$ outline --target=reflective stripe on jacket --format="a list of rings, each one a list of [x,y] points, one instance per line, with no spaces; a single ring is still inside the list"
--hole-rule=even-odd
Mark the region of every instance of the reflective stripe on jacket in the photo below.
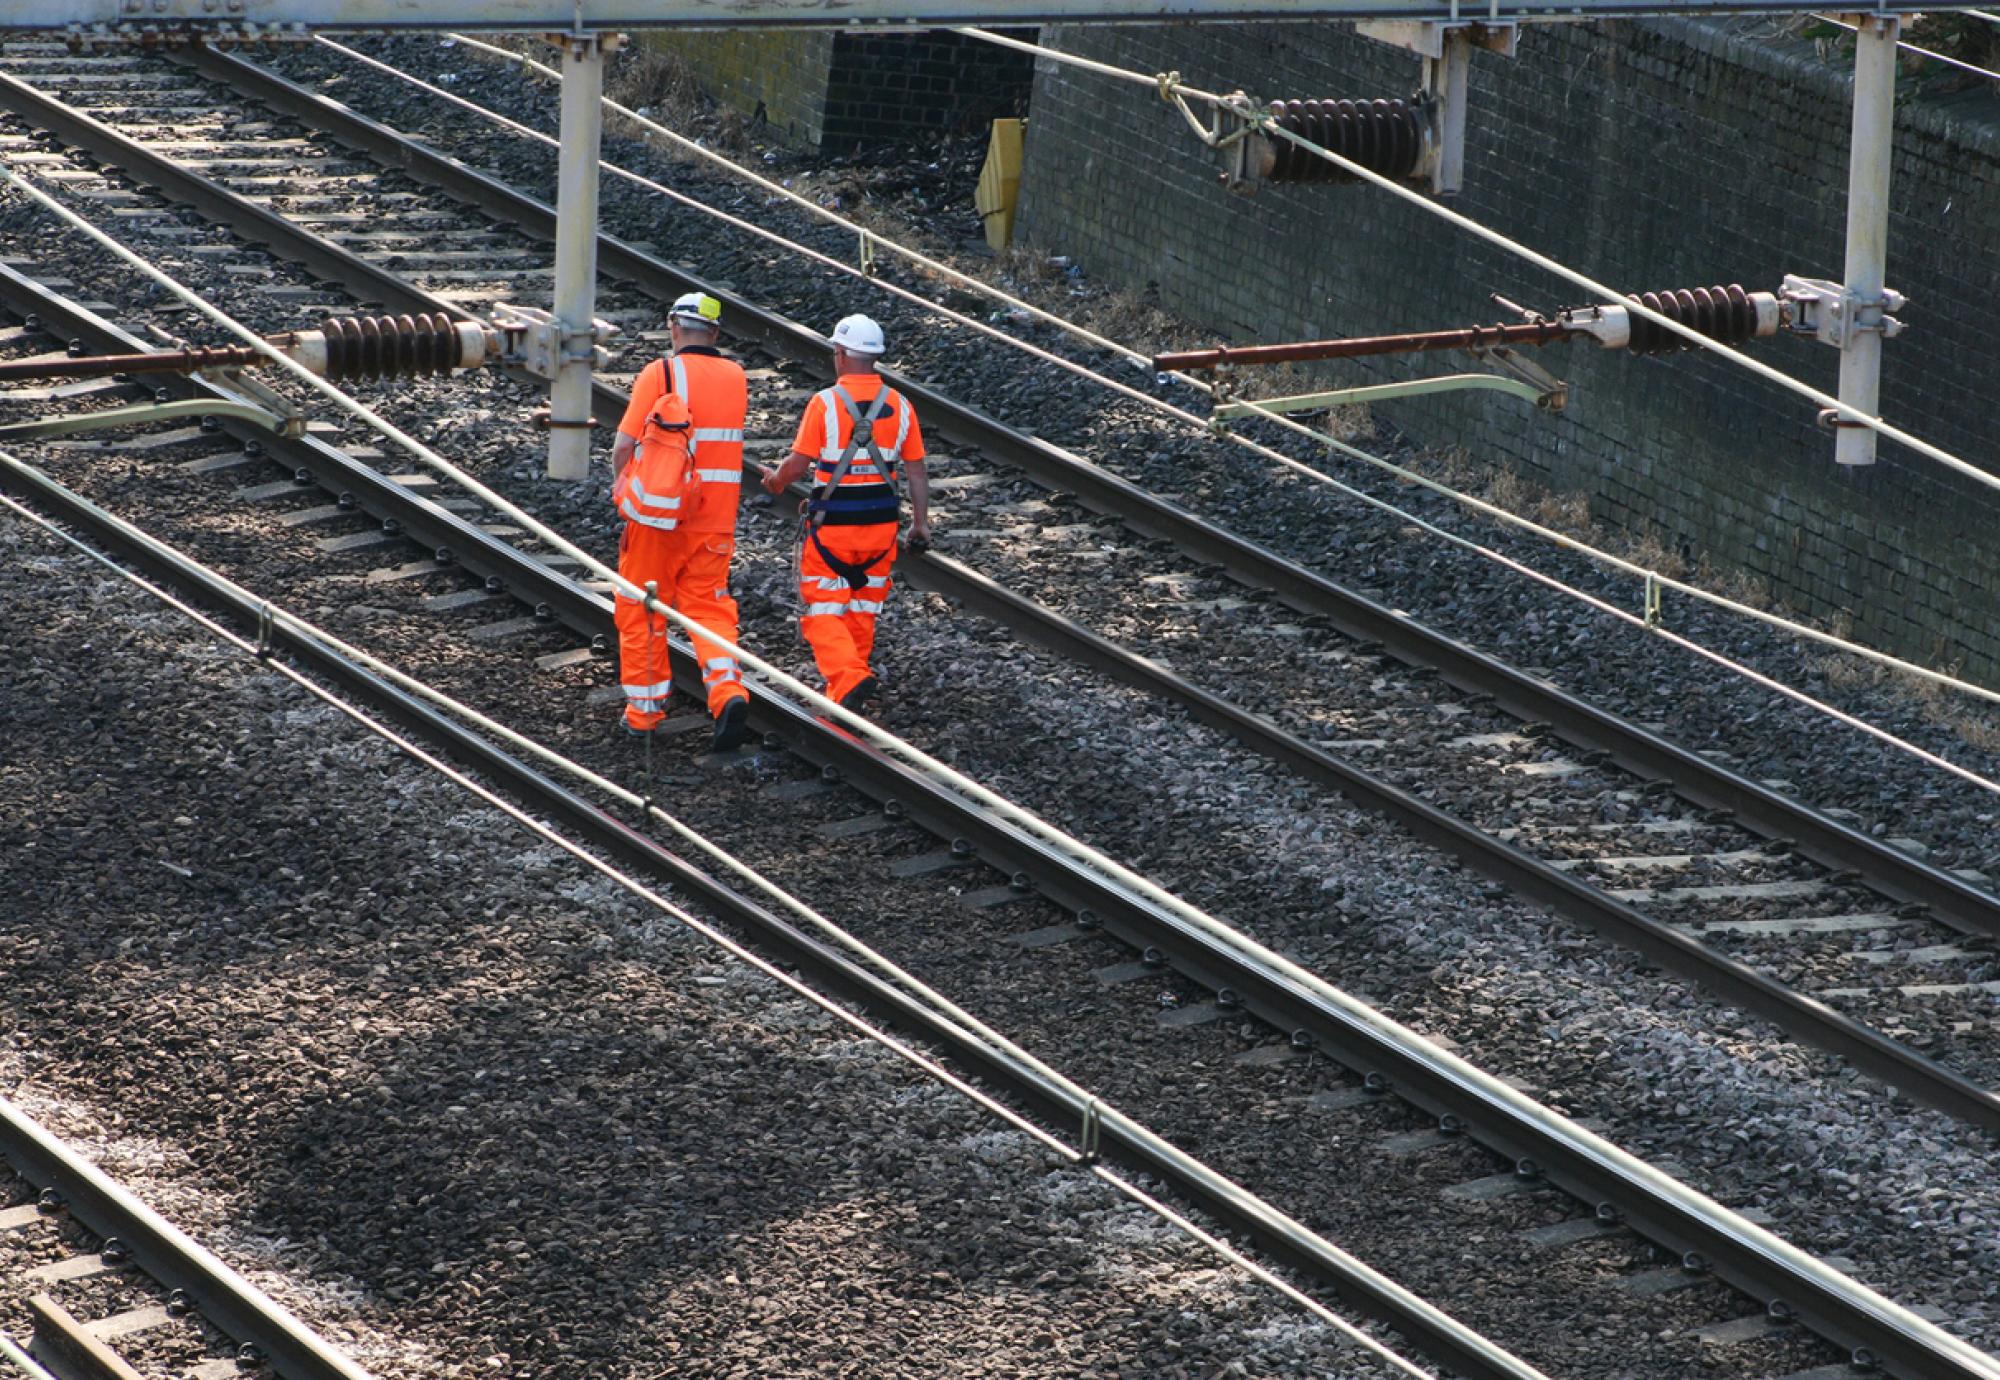
[[[694,474],[691,445],[692,426],[688,410],[677,395],[667,391],[657,398],[642,424],[639,444],[614,483],[613,498],[620,514],[631,522],[664,531],[676,530],[696,499],[700,483]]]
[[[815,395],[823,423],[823,438],[813,472],[813,511],[824,514],[820,521],[833,525],[863,525],[898,521],[900,514],[899,470],[914,415],[907,401],[885,383],[875,399],[858,403],[843,385],[838,384]],[[868,435],[864,435],[844,473],[840,473],[840,462],[854,438],[856,419],[874,412],[879,401],[881,411]],[[893,425],[893,440],[885,441],[882,433]]]
[[[733,534],[738,516],[748,384],[742,367],[707,347],[689,347],[647,366],[633,385],[632,403],[619,430],[637,440],[646,409],[662,394],[673,393],[687,405],[693,424],[691,438],[698,492],[681,517],[681,527],[695,532]]]

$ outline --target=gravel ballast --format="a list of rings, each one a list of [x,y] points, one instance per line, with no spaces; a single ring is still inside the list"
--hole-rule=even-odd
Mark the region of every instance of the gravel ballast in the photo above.
[[[0,1078],[41,1117],[383,1375],[1374,1374],[1332,1338],[1190,1242],[814,1010],[266,673],[7,515],[0,517],[0,643],[16,650],[0,680],[9,726],[0,786],[9,897],[0,914],[11,1010]]]
[[[1077,685],[1072,668],[967,629],[940,604],[899,595],[887,663],[898,691],[888,711],[897,725],[1259,933],[1309,956],[1340,983],[1360,988],[1424,1027],[1450,1033],[1485,1063],[1553,1088],[1565,1106],[1610,1116],[1619,1139],[1691,1162],[1690,1177],[1733,1200],[1768,1198],[1793,1239],[1823,1250],[1849,1244],[1867,1276],[1915,1302],[1951,1297],[1954,1315],[1977,1335],[1984,1298],[1964,1286],[1966,1262],[1978,1268],[1992,1210],[1977,1140],[1883,1105],[1822,1060],[1803,1055],[1518,907],[1489,900],[1475,884],[1342,805],[1232,757],[1217,740],[1118,691]],[[461,430],[452,444],[478,447],[481,472],[544,505],[573,531],[605,530],[600,496],[583,491],[554,502],[517,447],[465,439]],[[785,646],[782,554],[774,535],[746,527],[744,586],[771,642]],[[908,923],[900,932],[944,973],[962,946]],[[1061,1025],[1026,1009],[1019,1018],[1053,1041]],[[1838,1188],[1813,1200],[1799,1190],[1816,1175]],[[976,967],[966,964],[956,980],[976,993]],[[455,669],[469,686],[485,680],[470,663]],[[1642,991],[1645,1010],[1613,1006]],[[853,897],[860,922],[872,912]]]

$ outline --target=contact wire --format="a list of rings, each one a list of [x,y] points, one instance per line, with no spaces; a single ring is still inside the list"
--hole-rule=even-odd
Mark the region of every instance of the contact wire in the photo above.
[[[1720,595],[1597,548],[1249,401],[1243,405],[1265,420],[1406,482],[1422,487],[1501,524],[1523,530],[1559,548],[1705,604],[1990,703],[2000,703],[1999,692]],[[1087,378],[1193,427],[1210,430],[1209,420],[859,269],[854,266],[608,162],[605,170],[743,231],[781,246],[1078,376]],[[1143,364],[1149,357],[942,264],[842,217],[608,98],[607,108],[826,220],[870,237],[871,241],[1098,346]],[[1497,560],[1487,547],[1431,523],[1390,502],[1233,431],[1226,439],[1306,478],[1385,513],[1410,522],[1472,553]],[[374,58],[321,37],[327,47],[521,135],[553,147],[556,139]],[[459,34],[455,41],[559,81],[560,74],[528,58]],[[1547,579],[1548,587],[1586,603],[1591,598],[1560,580]],[[1214,393],[1210,384],[1178,371],[1171,376],[1203,393]],[[1924,752],[1875,729],[1874,736],[1920,757]],[[1723,655],[1708,658],[1734,672],[1740,664]],[[1740,674],[1754,681],[1762,674],[1742,667]],[[1819,704],[1807,695],[1801,703]]]

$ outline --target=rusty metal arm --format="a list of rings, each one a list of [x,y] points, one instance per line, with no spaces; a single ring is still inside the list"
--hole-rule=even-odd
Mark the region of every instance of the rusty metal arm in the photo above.
[[[1584,332],[1565,323],[1542,321],[1404,334],[1242,347],[1226,347],[1166,353],[1153,357],[1154,369],[1168,371],[1362,357],[1451,349],[1476,350],[1508,345],[1542,345],[1571,338]]]
[[[0,383],[59,378],[100,378],[120,374],[157,373],[194,373],[212,369],[255,367],[267,362],[259,352],[245,345],[130,354],[86,356],[74,355],[46,355],[0,363]]]

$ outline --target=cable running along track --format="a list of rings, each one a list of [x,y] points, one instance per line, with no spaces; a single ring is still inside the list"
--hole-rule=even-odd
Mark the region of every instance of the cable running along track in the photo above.
[[[1132,896],[847,735],[782,702],[763,699],[758,718],[792,750],[942,836],[965,840],[983,862],[1032,880],[1033,890],[1214,990],[1234,992],[1243,1008],[1417,1105],[1598,1209],[1599,1213],[1704,1261],[1716,1274],[1773,1301],[1815,1329],[1909,1377],[2000,1377],[1980,1354],[1912,1319],[1768,1236],[1583,1133],[1425,1045],[1397,1039],[1378,1018],[1333,1004]],[[539,814],[555,819],[628,867],[681,886],[752,930],[765,952],[807,971],[879,1017],[925,1032],[969,1068],[1057,1124],[1084,1122],[1086,1110],[936,1020],[934,1012],[519,760],[307,637],[262,618],[262,606],[45,477],[0,455],[0,487],[59,517],[65,524],[286,653],[459,762],[500,782]],[[1108,1151],[1172,1184],[1295,1268],[1306,1270],[1356,1306],[1385,1319],[1468,1376],[1511,1375],[1436,1326],[1299,1247],[1240,1201],[1220,1196],[1106,1126],[1099,1132]],[[564,584],[598,615],[583,632],[609,625],[610,604],[518,552],[509,563],[508,586],[524,599],[551,594]],[[350,460],[346,477],[367,505],[393,482]],[[690,648],[674,641],[675,682],[698,687],[701,678]],[[119,336],[75,307],[60,325]],[[431,520],[446,537],[470,539],[448,512]],[[0,265],[0,280],[20,280]]]
[[[1908,920],[1928,916],[1965,933],[2000,937],[2000,898],[1879,839],[1670,742],[1207,522],[1107,471],[1009,427],[911,380],[896,378],[936,434],[979,452],[1149,537],[1160,538],[1364,644],[1378,646],[1408,665],[1435,670],[1444,681],[1562,739],[1586,758],[1612,763],[1832,871],[1853,874]],[[1168,699],[1268,757],[1382,812],[1484,875],[1705,986],[1810,1044],[1846,1058],[1876,1077],[1987,1131],[2000,1133],[2000,1096],[1911,1048],[1572,875],[1572,869],[1538,858],[1063,618],[1015,596],[951,559],[935,555],[906,562],[909,577],[1086,664]],[[401,311],[467,312],[153,151],[23,83],[0,75],[0,96],[45,127],[211,216],[270,243],[278,253]],[[554,213],[548,206],[417,141],[240,58],[202,50],[187,59],[199,71],[537,237],[554,238]],[[824,343],[818,334],[606,235],[598,248],[603,270],[666,301],[691,288],[712,292],[727,302],[732,331],[783,358],[823,371]],[[402,493],[394,514],[411,532],[421,532],[420,499]],[[625,395],[598,380],[595,406],[601,415],[619,415]],[[475,555],[466,568],[487,577],[494,569]]]
[[[1348,1016],[1268,974],[1245,973],[1240,958],[1136,904],[1129,895],[1065,863],[1058,867],[1044,847],[987,818],[913,773],[783,707],[768,708],[778,721],[763,725],[792,739],[805,756],[834,768],[877,798],[898,800],[944,837],[965,838],[982,857],[1007,871],[1022,871],[1043,893],[1144,948],[1156,948],[1204,985],[1240,993],[1245,1006],[1358,1069],[1383,1075],[1398,1091],[1438,1113],[1461,1119],[1474,1135],[1517,1159],[1531,1160],[1588,1201],[1614,1202],[1640,1230],[1707,1255],[1725,1276],[1758,1279],[1772,1264],[1751,1247],[1708,1239],[1686,1212],[1612,1173],[1546,1127],[1515,1125],[1515,1113],[1457,1086],[1454,1077],[1402,1052],[1382,1048]],[[296,454],[334,492],[355,492],[369,511],[405,513],[405,530],[422,543],[450,549],[470,571],[496,574],[515,592],[590,636],[608,628],[608,604],[544,566],[427,504],[412,501],[402,487],[326,448],[306,443]],[[996,449],[1011,447],[1019,463],[1042,465],[1075,489],[1079,471],[1071,459],[913,386],[909,391],[946,434]],[[1859,1341],[1823,1298],[1801,1306],[1797,1297],[1815,1298],[1809,1283],[1778,1270],[1784,1283],[1759,1295],[1785,1298],[1807,1318],[1834,1324],[1832,1334],[1887,1358],[1909,1343],[1890,1334]],[[816,364],[824,347],[818,337],[723,293],[773,348]],[[635,257],[632,276],[677,293],[694,280]],[[1289,593],[1330,599],[1292,567]],[[1127,517],[1136,525],[1173,517],[1168,510]],[[1271,557],[1274,578],[1285,572]]]

